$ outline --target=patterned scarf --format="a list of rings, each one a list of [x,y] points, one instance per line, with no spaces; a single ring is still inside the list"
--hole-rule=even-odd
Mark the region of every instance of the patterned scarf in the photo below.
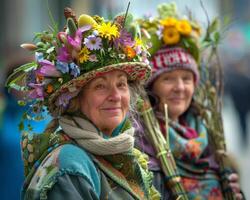
[[[137,199],[147,199],[151,196],[158,196],[152,187],[151,189],[152,181],[152,173],[142,167],[138,161],[142,158],[142,155],[138,156],[139,151],[134,149],[134,129],[131,125],[129,120],[125,119],[121,126],[120,126],[113,132],[111,137],[106,137],[91,123],[87,120],[81,117],[69,116],[63,116],[59,121],[59,123],[65,133],[71,138],[80,146],[85,149],[93,155],[93,160],[106,175],[111,178],[111,186],[113,181],[124,188],[129,192]]]
[[[175,159],[177,166],[178,171],[181,176],[183,185],[188,194],[189,199],[208,199],[212,198],[217,199],[222,199],[222,195],[220,187],[219,179],[216,172],[217,166],[211,153],[209,149],[208,136],[207,130],[203,123],[201,119],[197,118],[190,114],[188,114],[180,123],[172,121],[169,122],[169,135],[170,147]],[[149,168],[153,170],[160,170],[160,164],[156,157],[155,152],[149,141],[143,136],[137,136],[139,141],[136,141],[137,146],[150,156],[150,163]],[[164,136],[166,132],[165,127],[165,119],[161,114],[157,113],[156,115],[158,119],[163,134]]]
[[[62,130],[54,133],[45,133],[37,135],[31,135],[27,133],[23,135],[23,144],[22,144],[25,157],[25,161],[29,162],[26,168],[26,173],[27,177],[24,185],[24,189],[27,188],[34,173],[39,165],[50,152],[57,147],[66,143],[76,143],[81,147],[89,152],[93,160],[96,164],[109,178],[108,180],[112,186],[114,183],[122,187],[132,195],[136,199],[147,199],[151,196],[159,197],[159,194],[152,187],[152,173],[147,169],[147,165],[142,166],[139,162],[143,157],[142,153],[138,150],[134,149],[134,139],[133,137],[134,129],[131,125],[130,121],[126,119],[114,130],[111,137],[106,137],[91,123],[83,117],[75,116],[62,116],[59,121]],[[33,155],[33,151],[29,153],[27,150],[31,148],[39,150],[39,155]]]

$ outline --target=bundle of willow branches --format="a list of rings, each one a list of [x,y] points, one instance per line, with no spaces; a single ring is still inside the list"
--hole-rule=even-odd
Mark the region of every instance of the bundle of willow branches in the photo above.
[[[218,50],[218,46],[222,38],[221,35],[223,35],[219,31],[219,22],[217,18],[210,23],[208,19],[208,26],[205,37],[202,42],[203,60],[200,70],[201,78],[201,82],[199,87],[195,96],[195,101],[199,107],[202,116],[208,129],[210,142],[213,148],[217,161],[219,165],[221,185],[223,192],[224,198],[228,200],[232,200],[236,199],[233,192],[229,186],[229,182],[227,176],[232,172],[233,166],[231,161],[228,156],[226,146],[224,132],[223,128],[222,111],[223,89],[223,72],[221,63],[219,57]]]
[[[166,140],[163,136],[157,119],[156,118],[152,108],[148,99],[144,97],[144,100],[139,100],[138,103],[138,109],[143,119],[144,126],[146,129],[145,131],[146,135],[153,146],[157,156],[161,164],[162,169],[166,177],[167,183],[166,183],[171,190],[176,199],[181,200],[188,200],[188,198],[182,185],[180,181],[181,181],[180,175],[178,174],[176,164],[174,158],[170,149],[170,147],[168,135],[168,124],[167,105],[165,105],[166,131],[167,131],[166,136]]]

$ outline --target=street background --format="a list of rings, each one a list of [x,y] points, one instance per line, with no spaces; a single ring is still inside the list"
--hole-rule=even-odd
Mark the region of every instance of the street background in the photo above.
[[[11,200],[19,199],[19,193],[23,179],[23,173],[19,142],[20,138],[20,134],[17,126],[24,108],[19,108],[15,102],[14,97],[8,94],[4,88],[4,84],[7,75],[13,68],[31,59],[31,54],[20,48],[20,44],[32,41],[34,33],[47,30],[50,23],[47,6],[49,6],[54,18],[58,23],[60,29],[62,29],[65,23],[63,12],[64,7],[69,6],[73,8],[77,15],[84,13],[92,15],[97,14],[109,18],[121,12],[125,12],[129,0],[122,0],[48,0],[48,5],[46,0],[1,0],[0,24],[1,28],[0,35],[0,141],[0,195],[2,200]],[[223,109],[224,128],[228,149],[232,154],[238,164],[241,177],[242,188],[246,196],[246,199],[250,199],[250,192],[248,183],[250,176],[250,140],[248,135],[250,134],[250,116],[249,112],[250,108],[250,33],[250,1],[246,0],[203,0],[203,3],[210,19],[217,16],[222,20],[229,17],[231,21],[224,35],[220,48],[220,53],[224,71],[225,85],[225,91]],[[135,17],[139,17],[156,13],[156,8],[159,3],[172,1],[152,0],[131,0],[129,10]],[[201,6],[200,0],[175,0],[176,4],[181,12],[185,12],[187,8],[191,11],[196,19],[205,27],[207,23],[205,13]],[[36,126],[37,133],[44,129],[45,121]]]

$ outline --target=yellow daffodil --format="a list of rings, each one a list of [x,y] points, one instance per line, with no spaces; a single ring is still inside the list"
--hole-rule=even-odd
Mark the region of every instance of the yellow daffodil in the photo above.
[[[166,43],[164,44],[170,45],[177,44],[180,40],[180,34],[176,28],[174,27],[168,27],[170,28],[165,28],[163,32],[163,41]]]
[[[78,57],[79,55],[79,61],[80,63],[84,63],[84,62],[88,61],[90,52],[87,48],[86,45],[85,47],[81,49],[81,52],[80,50]]]
[[[165,27],[172,27],[176,25],[177,21],[176,19],[172,17],[167,17],[169,18],[165,18],[165,19],[160,21],[160,24]]]
[[[190,24],[187,20],[179,20],[176,25],[177,30],[183,35],[187,36],[188,34],[189,36],[192,30],[192,28]]]
[[[104,21],[102,24],[97,27],[97,31],[98,31],[101,37],[106,38],[109,40],[111,40],[113,38],[119,37],[118,27],[115,24],[111,24],[111,22],[105,23]]]

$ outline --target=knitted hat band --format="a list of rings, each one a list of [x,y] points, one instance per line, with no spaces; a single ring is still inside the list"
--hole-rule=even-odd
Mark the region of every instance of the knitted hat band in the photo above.
[[[187,51],[180,47],[176,47],[168,48],[170,47],[165,47],[156,52],[156,54],[152,57],[151,62],[151,63],[153,74],[149,81],[148,80],[148,85],[151,85],[156,78],[161,74],[165,72],[167,72],[179,69],[184,69],[192,71],[194,75],[196,85],[198,82],[199,78],[198,67],[196,62],[194,59]]]

